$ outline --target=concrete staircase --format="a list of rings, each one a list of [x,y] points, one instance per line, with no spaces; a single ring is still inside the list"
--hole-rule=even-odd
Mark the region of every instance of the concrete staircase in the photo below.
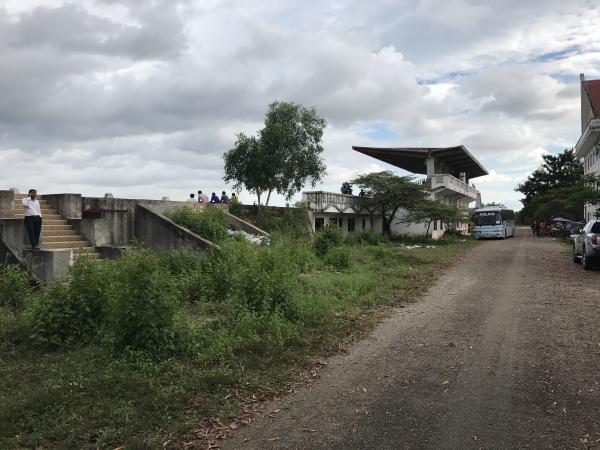
[[[46,250],[73,249],[74,255],[84,255],[93,259],[100,259],[100,256],[90,244],[67,221],[64,217],[57,213],[42,196],[38,196],[41,208],[43,221],[40,242],[40,249]],[[15,194],[13,206],[16,218],[24,219],[24,215],[22,203],[22,199],[28,196],[25,194]]]

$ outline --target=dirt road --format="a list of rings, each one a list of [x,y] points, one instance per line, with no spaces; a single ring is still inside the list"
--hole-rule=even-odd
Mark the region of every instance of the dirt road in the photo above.
[[[572,262],[562,246],[549,238],[540,239],[523,230],[513,240],[484,242],[438,280],[416,303],[401,309],[377,328],[370,337],[353,347],[348,353],[331,358],[318,381],[294,395],[269,405],[268,411],[278,411],[273,417],[261,417],[223,443],[224,449],[413,449],[600,448],[600,272],[587,272]]]

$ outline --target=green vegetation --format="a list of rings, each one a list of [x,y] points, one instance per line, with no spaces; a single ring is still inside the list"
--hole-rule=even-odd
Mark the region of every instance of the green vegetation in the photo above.
[[[264,206],[268,206],[272,192],[277,192],[289,199],[308,183],[315,186],[327,172],[321,155],[324,150],[321,141],[326,121],[318,115],[315,109],[310,109],[292,102],[275,102],[270,104],[265,117],[265,126],[256,137],[239,133],[234,147],[224,154],[224,181],[234,183],[234,189],[239,190],[243,188],[257,195],[257,204],[259,208],[263,205],[263,194],[267,194]]]
[[[197,211],[193,209],[182,207],[168,214],[169,218],[179,225],[184,227],[197,234],[201,237],[215,243],[219,242],[226,238],[228,228],[223,211],[217,208],[209,208],[203,211]]]
[[[597,188],[600,184],[600,177],[594,176],[584,176],[584,170],[583,163],[575,157],[573,149],[565,149],[563,153],[556,155],[543,155],[544,161],[540,167],[532,173],[524,183],[520,184],[515,190],[522,193],[525,197],[521,200],[524,206],[519,215],[519,222],[528,224],[536,220],[542,220],[547,222],[552,218],[560,216],[573,220],[580,220],[583,214],[585,203],[600,205],[600,192]]]
[[[243,239],[226,239],[207,257],[181,250],[158,255],[141,249],[129,250],[120,261],[97,263],[80,258],[72,268],[69,278],[31,292],[28,278],[14,268],[0,270],[0,295],[5,295],[6,286],[16,286],[19,297],[1,297],[0,320],[0,448],[70,448],[87,449],[124,447],[128,449],[182,448],[184,443],[197,439],[191,433],[218,416],[224,424],[238,414],[240,407],[232,392],[259,398],[284,392],[290,369],[305,366],[315,357],[335,350],[340,342],[368,330],[378,316],[377,305],[398,303],[409,298],[412,291],[431,279],[436,267],[471,243],[466,241],[452,241],[434,248],[407,249],[396,243],[369,245],[377,239],[365,233],[348,245],[334,228],[316,237],[322,244],[281,234],[272,235],[271,245],[255,246]]]

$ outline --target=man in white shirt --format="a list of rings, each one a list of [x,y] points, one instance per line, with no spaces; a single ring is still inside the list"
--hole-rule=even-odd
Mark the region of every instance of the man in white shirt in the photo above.
[[[198,192],[198,202],[200,203],[207,204],[209,203],[209,199],[207,195],[205,194],[200,190]]]
[[[42,225],[42,217],[40,204],[38,200],[36,200],[37,192],[34,188],[28,191],[29,196],[22,199],[22,204],[24,208],[24,225],[27,231],[30,241],[32,249],[39,248],[39,241]]]

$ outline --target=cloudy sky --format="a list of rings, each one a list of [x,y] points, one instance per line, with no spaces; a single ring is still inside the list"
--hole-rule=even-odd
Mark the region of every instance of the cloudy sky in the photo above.
[[[596,38],[600,12],[596,1],[554,0],[352,0],[259,1],[237,0],[0,0],[0,188],[37,186],[42,192],[80,192],[87,196],[112,192],[115,196],[182,199],[195,190],[222,191],[222,154],[232,146],[236,132],[254,133],[261,128],[266,106],[274,100],[294,101],[315,108],[329,122],[324,139],[328,175],[320,189],[338,190],[341,183],[360,173],[392,167],[351,151],[351,145],[404,146],[449,146],[463,143],[488,169],[491,175],[473,180],[486,201],[500,201],[519,209],[519,195],[512,190],[539,164],[541,155],[575,145],[579,134],[579,72],[589,78],[600,77],[600,39]],[[251,202],[252,197],[242,192],[242,201]]]

